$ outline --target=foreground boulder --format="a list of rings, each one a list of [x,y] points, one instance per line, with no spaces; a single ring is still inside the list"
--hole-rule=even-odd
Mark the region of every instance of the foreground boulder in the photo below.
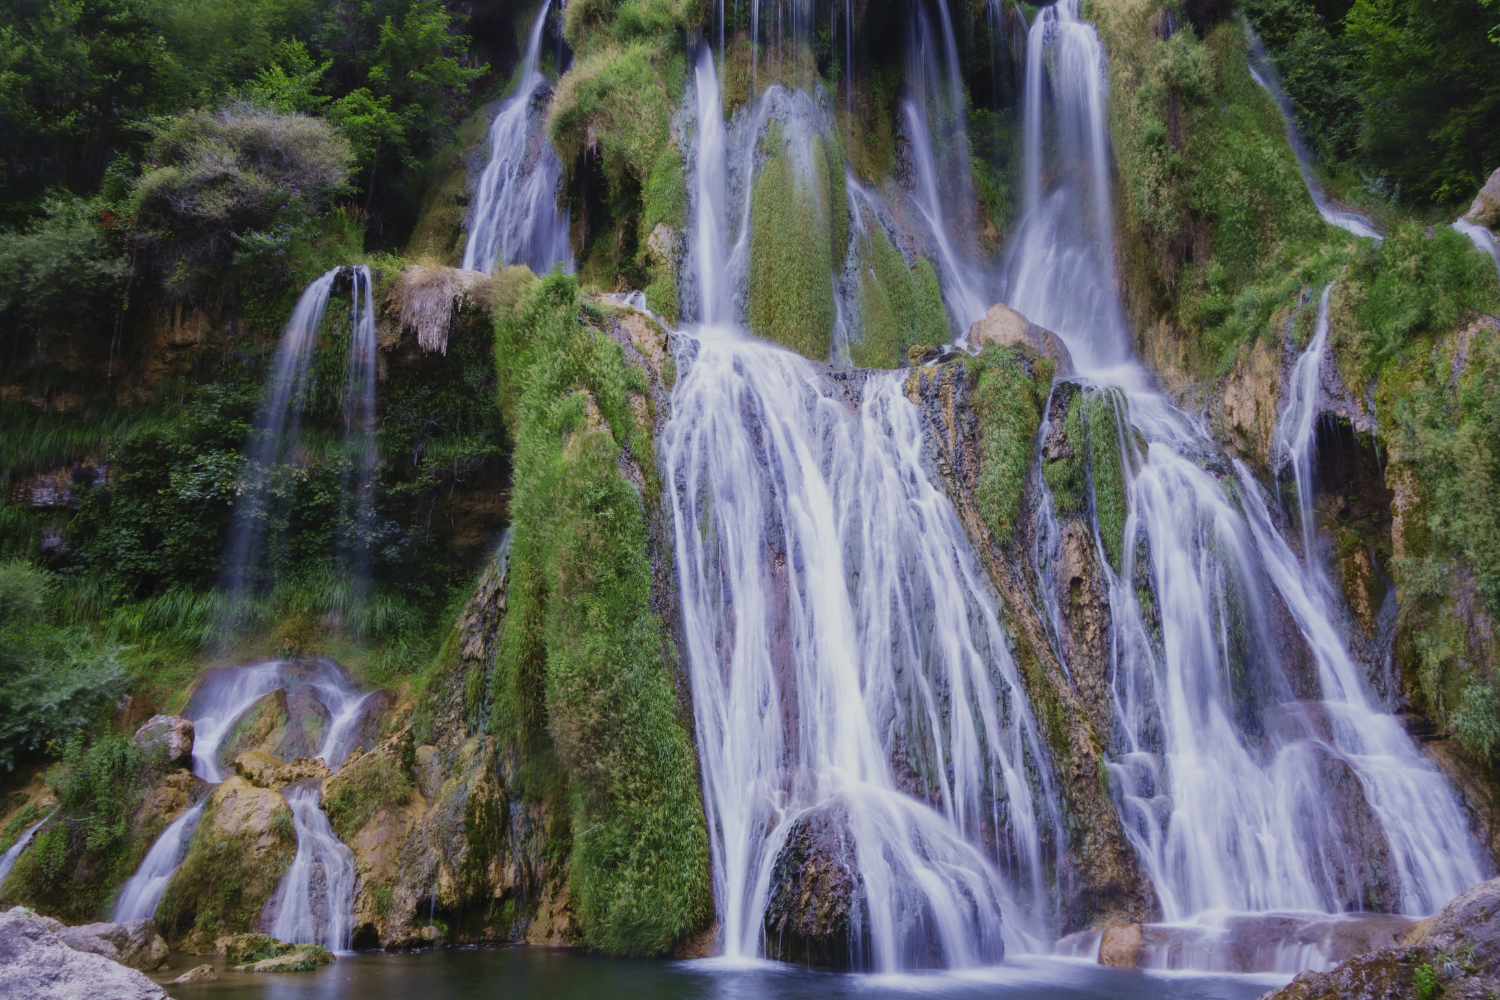
[[[1472,222],[1494,229],[1500,226],[1500,168],[1497,168],[1490,176],[1477,195],[1469,210],[1463,217]]]
[[[166,1000],[166,992],[142,973],[97,954],[76,950],[63,942],[48,921],[21,907],[16,907],[0,915],[0,998],[20,1000],[76,1000],[80,998],[109,998],[113,1000]]]
[[[138,729],[134,737],[134,743],[149,755],[154,751],[161,753],[163,759],[168,765],[190,767],[194,740],[194,727],[192,721],[179,716],[155,715]]]
[[[143,918],[122,922],[103,922],[56,929],[57,936],[64,944],[78,951],[96,954],[130,968],[146,971],[153,971],[161,967],[168,959],[169,951],[167,944],[159,934],[153,918]]]
[[[172,980],[172,984],[182,984],[212,982],[219,980],[214,968],[211,964],[200,964]]]
[[[1286,987],[1265,994],[1260,1000],[1405,1000],[1441,997],[1445,1000],[1486,1000],[1500,992],[1500,879],[1493,879],[1465,891],[1435,916],[1413,927],[1402,944],[1355,957],[1329,972],[1302,972]]]
[[[864,898],[864,885],[855,854],[855,845],[842,809],[827,807],[810,812],[795,823],[775,861],[771,882],[773,887],[764,918],[768,953],[773,957],[798,964],[837,969],[862,968],[869,931]]]

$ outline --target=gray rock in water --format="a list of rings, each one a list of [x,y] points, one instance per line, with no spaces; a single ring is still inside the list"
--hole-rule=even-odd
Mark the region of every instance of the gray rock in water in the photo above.
[[[1456,898],[1435,916],[1414,927],[1401,946],[1382,949],[1350,959],[1329,972],[1302,972],[1287,986],[1263,995],[1262,1000],[1407,1000],[1422,996],[1441,997],[1445,1000],[1487,1000],[1500,992],[1500,878],[1476,885]]]
[[[102,922],[57,929],[55,933],[64,944],[78,951],[96,954],[134,969],[153,971],[165,963],[169,954],[168,946],[158,932],[154,918],[142,918],[118,923]]]
[[[799,964],[838,969],[863,968],[870,952],[868,918],[864,900],[864,886],[855,855],[855,846],[842,810],[822,807],[796,821],[775,861],[772,876],[772,888],[764,919],[768,952],[775,958]]]
[[[168,1000],[165,991],[140,972],[96,954],[75,950],[64,943],[49,925],[56,925],[20,906],[0,914],[0,996],[0,1000],[77,1000],[81,998],[108,998],[112,1000]]]
[[[209,964],[200,964],[172,980],[172,984],[185,984],[217,981],[218,977],[213,966]]]
[[[149,754],[153,749],[160,748],[168,765],[190,766],[194,739],[194,727],[192,721],[179,716],[155,715],[139,728],[134,737],[134,743]]]

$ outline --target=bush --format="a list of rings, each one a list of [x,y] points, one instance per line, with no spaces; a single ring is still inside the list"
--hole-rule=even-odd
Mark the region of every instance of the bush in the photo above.
[[[41,217],[22,232],[0,230],[0,318],[14,336],[24,332],[34,335],[68,331],[76,325],[101,325],[121,306],[121,294],[130,269],[119,242],[105,226],[116,218],[100,200],[58,196],[43,201]]]
[[[1465,749],[1480,761],[1490,760],[1500,749],[1500,700],[1489,686],[1478,684],[1472,684],[1464,688],[1457,711],[1450,718],[1450,728]]]
[[[139,230],[135,237],[155,264],[169,275],[169,283],[181,287],[203,268],[232,263],[236,253],[283,256],[294,229],[317,211],[347,180],[353,156],[349,142],[329,123],[300,114],[276,112],[241,103],[215,113],[195,111],[153,123],[150,168],[141,177],[127,203]]]

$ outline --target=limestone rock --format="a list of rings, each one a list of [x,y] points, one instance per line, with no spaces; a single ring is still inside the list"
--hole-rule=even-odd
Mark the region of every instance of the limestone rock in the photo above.
[[[331,952],[317,945],[298,945],[295,950],[248,964],[234,966],[236,971],[261,973],[266,972],[288,972],[309,971],[321,965],[332,964],[335,959]]]
[[[141,807],[137,815],[137,824],[143,828],[153,819],[162,824],[170,823],[202,796],[208,784],[186,769],[179,769],[162,776],[143,796]]]
[[[177,716],[155,715],[137,730],[134,737],[134,743],[150,756],[152,752],[160,752],[168,765],[175,766],[190,766],[194,739],[194,727],[190,720]]]
[[[289,712],[286,692],[280,688],[270,692],[252,704],[224,735],[217,750],[220,764],[228,768],[239,754],[247,750],[258,750],[276,757],[286,736],[291,718]]]
[[[267,789],[276,789],[292,783],[310,778],[322,779],[329,776],[330,770],[323,760],[299,756],[285,762],[263,751],[251,750],[240,753],[234,760],[236,774],[257,786]]]
[[[1400,946],[1383,948],[1348,960],[1329,972],[1302,972],[1287,986],[1263,995],[1262,1000],[1408,1000],[1424,993],[1450,1000],[1484,1000],[1500,990],[1500,879],[1493,879],[1465,891],[1436,915],[1413,928]]]
[[[1055,334],[1030,322],[1026,317],[1003,304],[995,304],[982,318],[971,325],[968,337],[970,346],[977,348],[991,345],[1005,347],[1020,344],[1053,361],[1055,366],[1054,375],[1059,378],[1074,374],[1069,350]]]
[[[1107,928],[1104,932],[1100,944],[1098,963],[1105,966],[1120,968],[1135,968],[1142,964],[1145,956],[1142,925],[1136,923],[1127,925]]]
[[[855,855],[855,846],[842,810],[830,806],[812,812],[795,823],[775,861],[772,876],[772,888],[764,919],[768,948],[776,958],[800,964],[839,969],[862,968],[860,960],[869,931],[862,878]]]
[[[149,917],[117,923],[103,922],[58,929],[55,933],[64,944],[76,950],[99,955],[133,969],[152,971],[162,966],[168,959],[169,951],[165,941],[158,933],[155,921]]]
[[[1210,403],[1211,422],[1217,437],[1260,469],[1268,469],[1271,461],[1278,412],[1281,364],[1278,351],[1262,338],[1250,346],[1241,346],[1234,366],[1226,378],[1217,399]]]
[[[1490,176],[1479,192],[1467,213],[1462,217],[1469,221],[1494,229],[1500,226],[1500,168],[1497,168]]]
[[[113,1000],[166,1000],[166,992],[142,973],[99,955],[76,950],[63,943],[47,923],[21,906],[0,914],[0,997],[30,1000],[74,1000],[98,997]]]
[[[209,964],[202,964],[194,967],[171,981],[172,985],[183,984],[213,982],[218,980],[214,967]]]
[[[212,822],[211,834],[224,838],[247,834],[254,837],[255,850],[257,854],[276,849],[280,843],[280,835],[274,830],[278,814],[285,814],[290,822],[290,809],[280,792],[253,786],[238,774],[227,779],[216,789],[211,801]]]

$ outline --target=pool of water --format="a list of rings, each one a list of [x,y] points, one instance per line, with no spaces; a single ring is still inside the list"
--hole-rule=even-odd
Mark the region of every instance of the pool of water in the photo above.
[[[307,973],[259,974],[225,972],[222,957],[172,956],[172,972],[158,977],[162,981],[205,961],[214,964],[224,978],[212,984],[165,986],[173,1000],[481,1000],[790,1000],[892,1000],[921,997],[966,1000],[1253,1000],[1289,977],[1162,974],[1111,969],[1066,960],[1025,957],[974,972],[885,976],[821,973],[773,963],[729,965],[719,961],[659,961],[611,959],[575,951],[520,947],[441,950],[413,953],[361,953],[341,958],[335,965]]]

